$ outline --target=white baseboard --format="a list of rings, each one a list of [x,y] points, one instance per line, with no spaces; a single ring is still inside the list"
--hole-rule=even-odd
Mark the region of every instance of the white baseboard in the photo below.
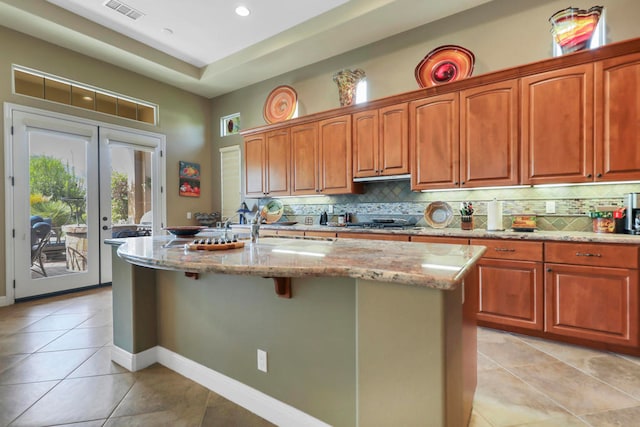
[[[330,427],[329,425],[285,403],[271,397],[247,385],[162,347],[157,346],[137,354],[132,354],[113,345],[111,356],[113,361],[131,371],[140,370],[156,362],[194,381],[267,420],[279,426],[286,427]]]
[[[145,368],[159,361],[158,358],[157,351],[159,347],[154,347],[137,354],[130,353],[114,345],[111,350],[111,360],[128,370],[134,372]]]
[[[0,307],[4,306],[9,305],[9,301],[7,297],[5,296],[0,296]]]

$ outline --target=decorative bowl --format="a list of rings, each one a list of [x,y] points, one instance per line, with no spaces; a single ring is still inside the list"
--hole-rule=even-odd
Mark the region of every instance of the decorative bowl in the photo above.
[[[421,88],[429,87],[466,78],[470,76],[473,70],[475,59],[474,54],[469,50],[463,47],[455,45],[445,45],[436,48],[429,52],[415,68],[415,78]]]
[[[437,228],[444,228],[448,226],[453,219],[453,211],[451,207],[448,203],[440,201],[436,201],[429,204],[426,209],[424,215],[425,220],[430,227]]]
[[[291,119],[294,115],[297,103],[297,95],[296,90],[289,86],[284,85],[274,88],[268,95],[263,108],[263,114],[265,121],[269,124],[280,122],[286,120]]]
[[[552,26],[551,31],[555,40],[561,48],[563,54],[574,52],[587,48],[590,42],[603,10],[603,6],[594,6],[587,10],[571,7],[561,10],[552,15],[549,20]]]
[[[176,236],[192,236],[196,234],[205,228],[207,228],[203,226],[175,226],[171,227],[166,227],[163,229]]]
[[[276,222],[282,217],[284,210],[284,205],[280,200],[274,199],[269,202],[264,206],[260,212],[261,217],[267,224],[271,224]]]

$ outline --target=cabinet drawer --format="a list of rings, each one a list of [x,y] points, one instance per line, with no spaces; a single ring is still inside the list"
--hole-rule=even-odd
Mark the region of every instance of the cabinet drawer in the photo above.
[[[531,261],[542,261],[543,257],[543,242],[534,242],[514,241],[498,239],[470,239],[470,245],[477,245],[486,246],[487,250],[482,258],[518,260]]]
[[[452,244],[467,245],[469,244],[469,240],[467,238],[451,237],[427,236],[411,236],[411,242],[432,243]]]
[[[636,246],[626,245],[595,244],[583,243],[579,244],[573,243],[564,243],[550,242],[545,244],[545,262],[567,264],[624,268],[637,269],[639,264],[639,253],[640,247]]]
[[[353,238],[371,240],[379,240],[398,241],[402,241],[409,242],[409,235],[378,234],[370,233],[350,233],[352,232],[342,233],[338,232],[337,235],[338,238]]]

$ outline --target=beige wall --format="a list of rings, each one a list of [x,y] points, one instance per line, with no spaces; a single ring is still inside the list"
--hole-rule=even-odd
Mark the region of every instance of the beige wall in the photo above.
[[[210,102],[206,99],[111,65],[50,44],[0,26],[0,103],[9,102],[58,112],[124,126],[165,134],[167,145],[166,161],[167,169],[167,224],[172,225],[195,223],[186,219],[186,212],[211,211],[214,198],[218,198],[219,191],[212,189],[211,147]],[[151,126],[94,112],[12,94],[11,64],[17,64],[157,104],[159,108],[159,126]],[[178,160],[197,162],[202,166],[202,193],[200,198],[186,198],[178,196]],[[0,278],[5,279],[5,249],[4,184],[0,188],[0,227],[2,234],[0,241]],[[5,294],[4,279],[0,288],[0,297]],[[4,159],[0,163],[4,175]],[[4,157],[4,151],[0,150],[0,155]],[[5,122],[0,122],[3,130]],[[0,138],[4,137],[3,131]]]
[[[463,46],[474,52],[476,60],[473,76],[549,58],[552,54],[549,18],[555,12],[570,5],[564,0],[495,0],[482,6],[353,51],[213,99],[212,120],[214,124],[214,170],[219,169],[218,147],[243,143],[240,136],[220,138],[217,124],[221,116],[237,112],[241,112],[241,127],[245,129],[265,124],[262,114],[264,102],[270,91],[278,85],[286,84],[294,87],[298,95],[300,116],[339,107],[337,87],[332,80],[333,72],[345,68],[362,68],[366,71],[369,89],[369,99],[376,99],[418,89],[414,76],[415,65],[431,50],[439,45],[454,44]],[[640,3],[636,0],[605,0],[597,2],[578,0],[570,4],[575,7],[588,8],[596,4],[605,6],[606,11],[608,44],[640,36],[640,27],[636,20],[640,15]],[[219,172],[214,174],[214,187],[219,186]],[[216,199],[216,209],[219,203]]]

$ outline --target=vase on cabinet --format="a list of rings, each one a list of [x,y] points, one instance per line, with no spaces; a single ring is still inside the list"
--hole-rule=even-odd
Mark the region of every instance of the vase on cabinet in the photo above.
[[[355,101],[356,88],[359,82],[363,80],[366,76],[364,70],[360,69],[351,70],[345,69],[334,73],[333,78],[334,82],[338,84],[340,104],[342,107],[352,105]]]

